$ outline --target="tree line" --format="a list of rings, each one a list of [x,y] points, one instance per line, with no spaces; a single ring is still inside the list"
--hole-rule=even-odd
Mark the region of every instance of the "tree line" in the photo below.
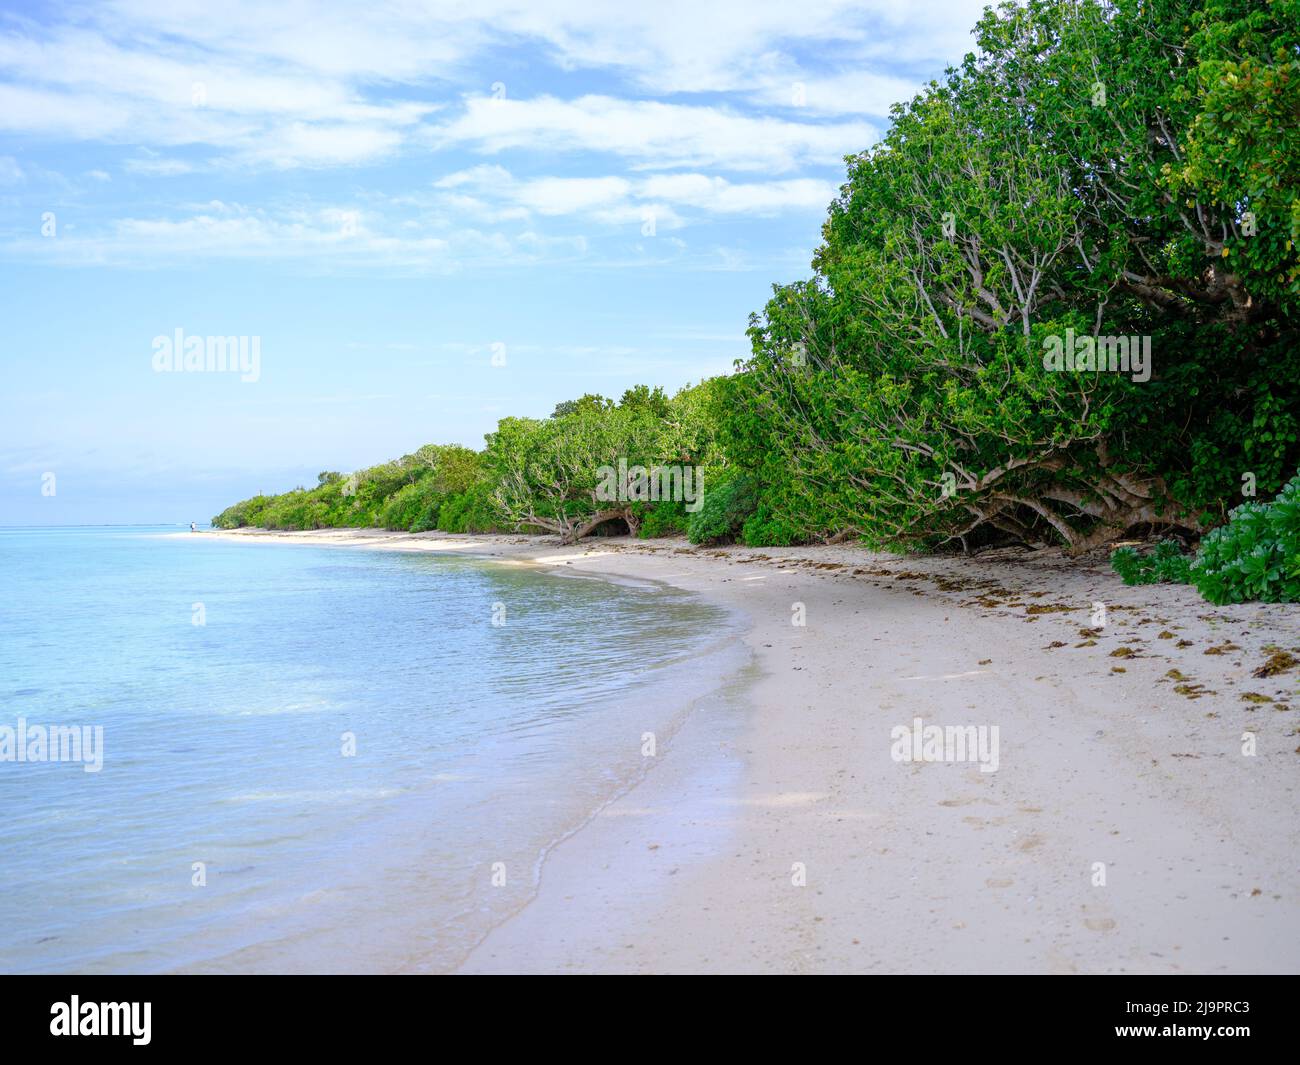
[[[827,214],[809,278],[780,285],[749,324],[751,351],[734,372],[676,393],[638,385],[616,401],[592,394],[558,406],[550,418],[503,418],[481,452],[434,446],[362,474],[232,506],[215,524],[304,528],[343,523],[471,531],[525,528],[573,538],[615,529],[651,536],[684,531],[698,542],[737,539],[754,545],[859,540],[871,546],[968,550],[1008,541],[1085,551],[1137,531],[1197,542],[1241,504],[1279,492],[1300,460],[1300,0],[1034,0],[987,10],[974,31],[978,49],[911,100],[895,105],[884,140],[847,160],[847,178]],[[600,497],[601,471],[620,462],[651,471],[683,463],[702,471],[703,503]]]

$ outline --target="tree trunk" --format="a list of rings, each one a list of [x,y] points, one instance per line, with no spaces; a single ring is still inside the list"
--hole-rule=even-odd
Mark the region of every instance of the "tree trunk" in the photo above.
[[[571,544],[588,535],[591,531],[604,522],[616,518],[626,521],[631,529],[634,519],[627,508],[618,508],[598,512],[579,522],[572,525],[561,537],[562,543]]]

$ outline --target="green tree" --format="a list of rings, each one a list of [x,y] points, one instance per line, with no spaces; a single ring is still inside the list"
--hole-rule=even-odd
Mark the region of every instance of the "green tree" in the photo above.
[[[625,390],[619,402],[619,408],[626,410],[638,410],[645,411],[658,418],[667,418],[670,412],[670,401],[662,387],[656,387],[652,390],[649,386],[642,384]]]
[[[493,477],[493,497],[506,519],[515,524],[534,526],[559,534],[566,542],[577,540],[609,520],[620,519],[635,533],[640,518],[631,501],[608,492],[610,470],[659,464],[672,446],[664,423],[642,411],[613,409],[602,412],[587,410],[547,420],[504,418],[488,439],[486,461]]]
[[[751,320],[752,357],[729,383],[723,441],[732,459],[761,474],[763,515],[809,540],[852,532],[880,544],[1008,536],[1084,550],[1141,523],[1201,530],[1222,513],[1242,469],[1278,484],[1296,455],[1295,300],[1260,270],[1240,270],[1227,263],[1240,206],[1180,164],[1217,86],[1207,49],[1233,35],[1210,27],[1216,18],[1245,17],[1252,5],[1224,0],[1208,12],[1189,0],[1032,2],[988,12],[977,29],[981,51],[895,113],[883,143],[850,160],[848,180],[830,211],[810,281],[777,287],[762,316]],[[1050,344],[1069,338],[1150,337],[1152,373],[1053,372],[1043,361]],[[1284,31],[1277,3],[1266,31]]]
[[[603,413],[613,409],[616,405],[614,401],[598,394],[588,393],[576,400],[562,401],[556,405],[552,417],[557,418],[579,413]]]

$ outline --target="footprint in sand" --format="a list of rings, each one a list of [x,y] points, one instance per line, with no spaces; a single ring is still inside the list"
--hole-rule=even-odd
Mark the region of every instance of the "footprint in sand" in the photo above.
[[[1113,930],[1116,926],[1115,920],[1111,918],[1101,917],[1093,917],[1084,919],[1084,926],[1093,931],[1104,932]]]
[[[987,887],[994,888],[1004,888],[1012,886],[1014,881],[1008,878],[990,878],[985,881]]]

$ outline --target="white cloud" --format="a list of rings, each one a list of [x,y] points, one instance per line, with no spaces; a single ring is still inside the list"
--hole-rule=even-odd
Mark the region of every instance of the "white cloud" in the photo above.
[[[0,83],[0,129],[7,132],[77,140],[109,139],[129,126],[129,115],[110,100],[53,93],[24,86]]]
[[[654,175],[640,184],[638,192],[642,197],[662,199],[676,204],[716,213],[768,214],[791,209],[809,209],[823,212],[838,193],[838,185],[828,181],[804,178],[780,181],[734,184],[720,177],[697,174]]]
[[[804,178],[764,182],[733,183],[721,177],[698,173],[654,175],[642,178],[601,177],[583,178],[545,177],[519,180],[501,166],[483,165],[449,175],[435,182],[434,188],[453,191],[454,206],[498,219],[511,211],[547,215],[583,215],[602,222],[642,221],[652,214],[657,227],[675,228],[685,223],[673,208],[692,208],[703,214],[772,214],[787,210],[825,210],[839,189],[832,181]]]
[[[856,114],[887,117],[893,104],[910,100],[922,87],[910,79],[868,71],[856,71],[828,76],[808,75],[772,79],[752,94],[754,99],[764,104],[820,116]]]
[[[771,259],[767,252],[721,246],[733,238],[691,234],[691,248],[671,233],[718,218],[823,212],[836,193],[843,156],[871,146],[887,108],[968,48],[980,0],[919,0],[905,8],[892,0],[663,0],[653,5],[592,4],[589,0],[487,0],[378,3],[236,0],[72,0],[35,16],[0,18],[0,130],[24,150],[0,161],[6,198],[45,195],[58,174],[40,169],[41,152],[70,142],[104,145],[69,163],[84,185],[73,191],[109,211],[109,168],[150,180],[193,173],[184,190],[215,180],[262,207],[161,205],[117,220],[85,212],[54,241],[9,243],[2,253],[61,261],[155,265],[185,256],[294,258],[306,269],[350,268],[449,271],[477,264],[573,260],[623,266],[691,260],[733,270]],[[380,179],[297,185],[291,204],[277,170],[394,164]],[[638,240],[652,217],[657,240]],[[483,96],[499,80],[505,98]]]
[[[548,95],[527,100],[468,98],[464,114],[437,129],[433,136],[436,146],[467,146],[489,154],[511,149],[599,152],[625,157],[637,168],[712,167],[735,170],[791,171],[802,165],[835,165],[848,153],[863,150],[879,137],[876,128],[866,123],[811,124],[764,116],[750,117],[724,108],[629,100],[591,95],[567,102]]]
[[[436,189],[465,190],[454,200],[459,204],[477,203],[486,208],[486,200],[507,200],[528,212],[535,212],[542,215],[564,215],[595,210],[618,205],[628,199],[632,186],[628,179],[617,177],[587,177],[571,178],[545,177],[524,181],[518,180],[505,168],[494,165],[482,165],[445,176],[434,183]]]
[[[583,257],[588,249],[582,236],[552,236],[528,230],[512,234],[477,230],[473,227],[394,222],[374,212],[350,206],[330,206],[273,212],[220,201],[194,206],[178,217],[122,218],[105,231],[50,240],[23,238],[2,246],[6,258],[39,259],[66,264],[108,264],[140,267],[181,266],[218,259],[295,260],[311,271],[384,270],[420,273],[453,273],[469,265],[507,265]]]
[[[466,144],[486,152],[533,146],[552,136],[554,150],[607,150],[640,164],[791,169],[804,161],[837,162],[840,153],[863,148],[876,131],[863,123],[836,127],[811,120],[834,115],[883,115],[893,101],[911,93],[918,64],[930,73],[966,52],[982,0],[814,0],[798,5],[785,0],[663,0],[653,5],[603,5],[584,0],[479,0],[475,3],[379,4],[181,0],[121,0],[50,8],[45,23],[12,18],[0,33],[0,130],[53,139],[94,140],[168,149],[185,145],[252,166],[336,166],[378,161],[411,144]],[[637,99],[590,95],[566,102],[544,95],[516,101],[511,67],[495,59],[502,46],[532,58],[532,69],[599,70],[628,85]],[[729,94],[702,107],[643,98],[647,95]],[[492,113],[473,95],[501,80],[509,94]],[[439,111],[459,104],[469,90],[465,113],[442,119],[438,137],[428,133]],[[803,108],[790,109],[796,83],[807,90]],[[754,107],[778,109],[779,119],[750,112]]]
[[[281,127],[273,140],[246,148],[241,154],[244,159],[268,163],[279,168],[357,164],[381,158],[395,151],[403,140],[401,132],[392,128],[378,128],[358,123],[325,123],[309,124],[296,122]]]
[[[519,200],[522,205],[543,215],[561,215],[612,207],[625,201],[631,189],[630,181],[618,177],[564,178],[548,177],[531,180],[519,188]]]
[[[87,29],[60,27],[42,41],[11,31],[0,37],[0,130],[57,139],[90,140],[172,148],[185,145],[207,148],[240,161],[281,166],[350,164],[382,157],[401,141],[404,133],[439,108],[436,102],[369,100],[358,85],[291,68],[270,75],[243,54],[216,54],[198,49],[191,41],[113,40]]]
[[[205,0],[118,0],[77,8],[75,22],[104,37],[137,41],[156,54],[160,42],[177,42],[200,57],[240,57],[249,71],[294,71],[320,82],[494,82],[504,76],[484,69],[484,58],[499,44],[532,45],[563,69],[608,69],[622,72],[639,87],[657,92],[743,92],[763,85],[772,75],[792,72],[806,53],[828,54],[848,70],[865,58],[931,66],[956,60],[971,47],[970,32],[986,0],[806,0],[798,5],[782,0],[658,0],[653,4],[606,4],[583,0],[488,0],[360,5],[344,0],[267,4],[252,0],[229,0],[217,6]]]
[[[128,172],[149,176],[173,176],[188,173],[193,169],[192,165],[182,160],[152,156],[141,157],[143,158],[127,159],[123,165]]]
[[[797,4],[784,0],[660,0],[653,4],[624,4],[616,10],[585,0],[483,3],[473,5],[485,22],[507,34],[523,34],[545,40],[558,62],[572,68],[607,68],[622,71],[641,89],[660,93],[747,92],[767,86],[773,78],[800,80],[801,57],[811,52],[825,55],[852,71],[868,58],[877,64],[919,64],[930,67],[958,60],[973,46],[970,32],[987,0],[810,0]],[[814,76],[832,71],[803,71]]]

